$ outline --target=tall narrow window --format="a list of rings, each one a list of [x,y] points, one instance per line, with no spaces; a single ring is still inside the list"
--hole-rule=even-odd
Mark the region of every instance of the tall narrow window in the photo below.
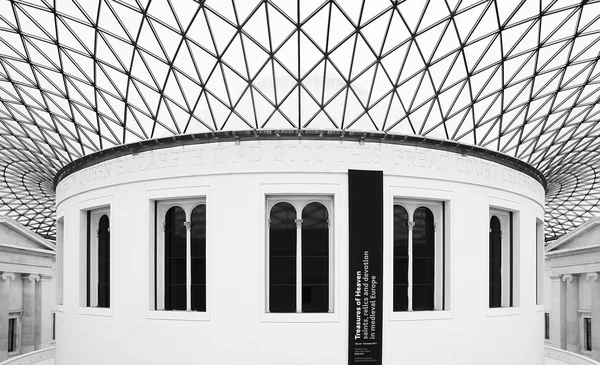
[[[180,200],[176,201],[159,201],[155,203],[156,224],[155,243],[155,266],[154,305],[156,310],[183,311],[194,311],[205,312],[207,308],[207,263],[206,259],[207,245],[207,216],[206,205],[203,200]]]
[[[164,301],[166,310],[186,310],[186,263],[187,259],[186,254],[186,244],[185,213],[183,209],[177,206],[169,209],[166,214],[164,223],[165,261],[165,296]]]
[[[544,326],[545,332],[544,338],[547,340],[551,339],[550,338],[550,314],[548,313],[544,313]]]
[[[273,198],[269,200],[268,247],[268,306],[267,311],[273,313],[292,313],[296,312],[313,313],[326,313],[331,311],[332,305],[332,270],[330,216],[328,207],[332,205],[330,199],[321,199],[317,201],[300,197],[291,197],[285,201]]]
[[[52,312],[52,340],[55,340],[56,338],[56,312]]]
[[[419,311],[442,310],[444,306],[444,285],[443,236],[441,230],[436,230],[436,221],[443,223],[443,204],[436,202],[423,202],[408,200],[399,200],[394,204],[393,263],[393,311]]]
[[[206,311],[206,205],[198,205],[193,210],[191,214],[191,276],[192,280],[191,285],[191,309],[197,311]]]
[[[489,304],[490,308],[500,307],[502,306],[501,302],[502,284],[501,280],[502,276],[502,253],[501,230],[500,220],[495,216],[493,216],[490,221],[489,258],[489,271],[490,269],[489,277],[490,285],[489,296]]]
[[[490,209],[489,232],[489,255],[488,259],[489,271],[489,308],[510,307],[514,305],[514,298],[513,298],[515,278],[513,276],[513,269],[515,257],[513,247],[513,213],[501,210]]]
[[[275,205],[271,210],[270,214],[269,237],[269,308],[270,312],[296,312],[296,252],[297,248],[296,219],[296,212],[294,207],[288,203],[283,202]]]
[[[17,318],[9,318],[8,327],[8,351],[9,353],[14,352],[16,352],[18,348],[17,345]]]
[[[98,236],[98,307],[103,307],[107,308],[110,307],[110,248],[109,219],[107,215],[102,215],[99,221]]]
[[[592,327],[591,318],[589,317],[585,317],[583,318],[584,328],[584,347],[585,351],[592,351]]]
[[[301,233],[302,239],[302,312],[327,312],[329,305],[329,242],[328,213],[326,208],[320,203],[310,203],[302,210],[302,229]]]
[[[543,294],[544,286],[543,282],[544,274],[544,225],[542,219],[536,219],[536,305],[542,305],[543,301],[544,293]]]
[[[394,282],[393,287],[393,311],[404,311],[408,310],[408,299],[409,277],[408,273],[409,269],[409,231],[408,224],[409,222],[408,213],[405,208],[400,205],[394,205],[394,271],[393,278]]]
[[[86,211],[86,244],[85,248],[86,266],[86,292],[85,305],[89,307],[106,308],[110,308],[110,212],[108,208],[100,208]]]

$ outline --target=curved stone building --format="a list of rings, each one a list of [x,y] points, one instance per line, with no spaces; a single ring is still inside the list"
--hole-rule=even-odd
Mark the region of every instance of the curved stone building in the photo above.
[[[544,240],[551,241],[600,214],[598,174],[600,139],[598,96],[599,8],[597,2],[497,1],[277,1],[67,0],[54,3],[0,2],[0,210],[45,237],[57,239],[57,364],[160,364],[164,363],[251,364],[542,364],[544,339],[543,271]]]

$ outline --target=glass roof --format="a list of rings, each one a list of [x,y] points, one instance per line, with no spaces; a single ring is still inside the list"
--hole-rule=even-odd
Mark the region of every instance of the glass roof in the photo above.
[[[547,177],[546,238],[555,238],[600,213],[600,125],[598,121],[600,110],[600,1],[501,0],[315,1],[69,0],[0,0],[0,211],[46,237],[54,236],[54,193],[51,179],[62,166],[83,156],[121,144],[179,134],[264,129],[330,129],[418,135],[476,145],[515,157],[540,170]]]

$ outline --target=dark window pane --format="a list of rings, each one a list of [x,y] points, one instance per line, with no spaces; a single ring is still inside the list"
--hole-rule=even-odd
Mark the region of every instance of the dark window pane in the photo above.
[[[413,260],[413,284],[421,284],[434,285],[434,258],[421,258],[415,257]]]
[[[544,339],[550,339],[550,317],[549,313],[544,313],[544,317],[545,335]]]
[[[329,242],[328,211],[322,204],[314,202],[304,207],[302,213],[302,282],[303,286],[302,307],[302,312],[328,312],[329,300],[328,296],[329,284]],[[303,297],[306,293],[307,297]]]
[[[434,310],[434,305],[435,253],[435,229],[433,212],[425,207],[420,207],[414,213],[413,242],[413,288],[412,292],[413,310]]]
[[[277,284],[296,285],[296,257],[272,256],[270,260],[270,284]]]
[[[393,311],[408,311],[408,284],[395,284],[393,287]]]
[[[282,202],[275,205],[270,211],[269,240],[269,312],[296,312],[296,247],[297,243],[296,226],[296,213],[295,209],[291,204]]]
[[[328,284],[321,285],[302,285],[302,312],[328,312],[329,300],[329,293]]]
[[[408,248],[408,214],[405,208],[399,205],[394,205],[394,253],[393,282],[394,286],[393,301],[393,311],[406,311],[408,308]]]
[[[170,310],[186,310],[186,285],[174,284],[165,284],[165,309]]]
[[[316,257],[312,256],[310,257],[303,257],[302,266],[302,284],[311,284],[328,285],[329,269],[329,257]]]
[[[585,350],[590,351],[592,350],[592,346],[591,341],[592,343],[592,337],[591,318],[584,318],[584,324]]]
[[[429,310],[434,310],[434,286],[429,284],[425,285],[419,284],[413,284],[413,296],[412,305],[414,311]]]
[[[107,215],[103,215],[99,220],[98,231],[98,307],[109,307],[110,305],[110,240],[109,219]]]
[[[10,318],[9,320],[8,335],[8,352],[12,352],[16,351],[16,318]]]
[[[408,257],[394,257],[394,278],[393,282],[397,285],[408,285]]]
[[[502,264],[501,255],[501,226],[500,221],[495,215],[490,220],[489,247],[489,304],[490,308],[501,307],[501,291],[502,287],[501,278],[501,268]]]
[[[185,213],[183,209],[179,207],[172,207],[167,212],[165,216],[165,225],[164,229],[165,245],[165,310],[186,310],[186,229],[184,224],[185,220]]]
[[[206,311],[206,285],[200,284],[191,284],[191,310],[198,311]]]
[[[52,340],[55,340],[56,338],[56,312],[52,313]]]
[[[289,313],[291,312],[295,312],[296,304],[296,285],[279,285],[271,284],[269,287],[269,312],[279,312],[281,313],[285,312]]]
[[[191,306],[191,310],[206,311],[206,222],[206,205],[201,204],[195,207],[192,212],[191,217],[191,229],[190,233],[191,237],[191,291],[192,289],[191,298],[192,301]]]

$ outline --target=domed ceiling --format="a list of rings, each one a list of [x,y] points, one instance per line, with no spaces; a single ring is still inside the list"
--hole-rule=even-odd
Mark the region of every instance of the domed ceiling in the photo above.
[[[552,240],[600,213],[600,102],[600,3],[596,1],[503,0],[491,1],[412,0],[408,1],[314,1],[70,0],[50,1],[0,0],[0,211],[45,237],[54,236],[54,194],[52,179],[61,167],[83,156],[118,145],[179,134],[268,129],[323,129],[417,135],[475,145],[515,157],[542,171],[548,182],[546,201],[546,237]]]

